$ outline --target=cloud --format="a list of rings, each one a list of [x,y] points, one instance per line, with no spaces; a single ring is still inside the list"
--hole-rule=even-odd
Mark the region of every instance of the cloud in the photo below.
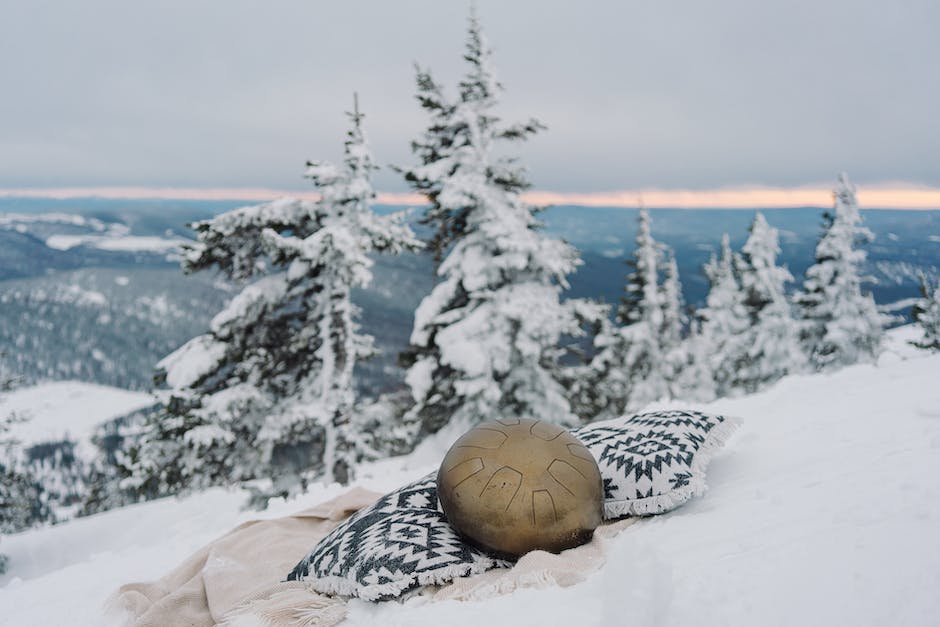
[[[940,145],[940,82],[931,80],[940,51],[940,4],[931,0],[824,0],[763,3],[750,0],[716,0],[706,3],[628,3],[611,0],[576,3],[557,0],[479,1],[481,15],[496,54],[495,64],[507,89],[500,110],[507,119],[538,116],[550,129],[519,150],[537,188],[580,193],[606,189],[711,188],[753,183],[784,188],[827,178],[844,169],[860,182],[905,180],[940,186],[935,147]],[[438,80],[452,86],[461,74],[466,4],[425,0],[353,3],[164,0],[155,4],[120,0],[35,0],[5,5],[0,28],[0,185],[11,187],[112,186],[293,188],[298,185],[305,160],[339,158],[352,91],[359,91],[373,148],[381,163],[412,163],[409,144],[427,121],[414,100],[412,61],[430,66]],[[399,176],[387,168],[377,175],[376,186],[395,192],[407,191]]]

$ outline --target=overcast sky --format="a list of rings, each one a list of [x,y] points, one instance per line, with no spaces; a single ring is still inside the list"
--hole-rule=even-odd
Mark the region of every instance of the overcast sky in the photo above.
[[[549,128],[521,150],[536,189],[563,192],[588,192],[650,188],[702,189],[743,185],[791,186],[830,181],[843,169],[861,184],[900,180],[940,187],[940,3],[936,0],[804,0],[518,1],[479,0],[478,7],[505,90],[502,109],[505,118],[536,116]],[[353,91],[358,91],[373,149],[380,163],[411,163],[409,143],[426,120],[414,98],[413,62],[429,66],[439,81],[452,86],[461,74],[468,2],[444,0],[321,2],[313,0],[81,0],[0,0],[0,187],[134,186],[306,188],[301,175],[306,159],[339,158]],[[397,175],[386,169],[376,177],[376,188],[392,192],[407,190]]]

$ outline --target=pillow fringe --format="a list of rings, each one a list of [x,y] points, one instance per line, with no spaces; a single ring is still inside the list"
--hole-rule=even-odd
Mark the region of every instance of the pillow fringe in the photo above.
[[[471,564],[459,564],[446,566],[418,574],[412,574],[399,580],[378,584],[360,584],[341,576],[330,576],[306,579],[305,582],[318,592],[322,594],[361,598],[368,601],[376,601],[397,596],[416,585],[441,585],[449,583],[456,578],[483,573],[495,567],[508,566],[503,560],[491,559],[484,559]]]
[[[724,420],[716,425],[709,431],[695,456],[690,471],[691,476],[687,485],[671,490],[667,493],[646,498],[620,501],[609,501],[604,503],[604,518],[608,520],[629,516],[643,516],[660,514],[676,508],[694,497],[701,496],[707,489],[705,478],[707,466],[716,452],[721,449],[741,424],[741,419],[736,417],[722,416]]]

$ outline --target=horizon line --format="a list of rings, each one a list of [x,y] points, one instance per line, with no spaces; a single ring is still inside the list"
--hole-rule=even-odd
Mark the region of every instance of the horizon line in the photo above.
[[[821,184],[791,187],[751,186],[726,187],[700,190],[659,188],[589,192],[565,192],[534,190],[523,192],[523,201],[533,205],[570,205],[590,207],[612,207],[635,208],[641,205],[651,208],[670,209],[732,209],[826,207],[832,206],[832,188]],[[101,186],[97,187],[25,188],[0,188],[0,198],[42,198],[58,200],[77,199],[143,200],[268,201],[287,196],[315,200],[319,198],[318,192],[255,187],[234,188],[147,187],[143,186]],[[940,210],[940,188],[906,183],[879,183],[858,187],[857,195],[861,209]],[[407,192],[377,192],[375,204],[398,205],[423,205],[428,203],[423,195]]]

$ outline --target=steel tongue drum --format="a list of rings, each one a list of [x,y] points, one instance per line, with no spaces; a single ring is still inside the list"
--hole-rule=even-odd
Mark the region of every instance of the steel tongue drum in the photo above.
[[[553,424],[531,419],[502,419],[480,424],[457,440],[445,456],[437,477],[438,494],[443,511],[452,526],[473,543],[485,549],[509,556],[518,556],[533,550],[556,552],[588,542],[602,520],[603,506],[602,482],[596,461],[584,445],[567,431]]]

